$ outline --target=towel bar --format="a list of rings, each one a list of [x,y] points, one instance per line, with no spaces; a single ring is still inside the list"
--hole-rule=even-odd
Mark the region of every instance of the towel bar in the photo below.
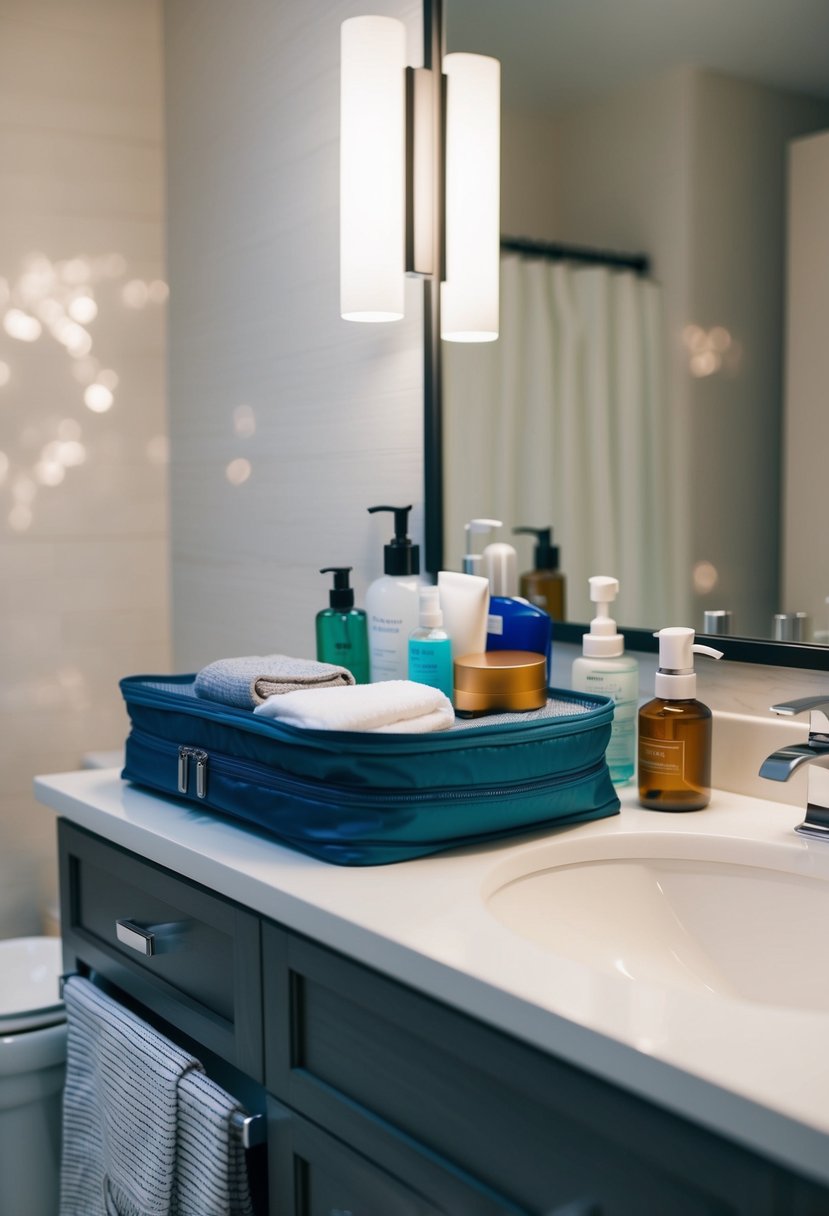
[[[64,987],[67,981],[71,978],[79,976],[80,973],[73,971],[62,974],[58,976],[58,986],[59,998],[62,1000],[64,996]]]
[[[265,1118],[263,1114],[244,1115],[240,1112],[235,1112],[231,1117],[231,1123],[235,1131],[239,1134],[244,1148],[249,1149],[264,1143],[266,1124]]]
[[[242,1145],[247,1150],[255,1147],[265,1142],[266,1121],[263,1114],[247,1115],[238,1110],[231,1117],[231,1125],[240,1138]],[[79,972],[72,971],[61,974],[58,978],[59,994],[62,1000],[64,993],[64,986],[69,979],[79,976]]]

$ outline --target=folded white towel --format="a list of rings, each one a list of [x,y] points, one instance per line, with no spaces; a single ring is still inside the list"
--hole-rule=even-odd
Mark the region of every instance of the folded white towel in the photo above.
[[[440,690],[408,680],[391,680],[372,684],[318,689],[311,698],[298,691],[272,696],[254,709],[254,713],[306,728],[340,731],[368,731],[392,733],[423,733],[448,729],[454,725],[454,712],[450,700]]]

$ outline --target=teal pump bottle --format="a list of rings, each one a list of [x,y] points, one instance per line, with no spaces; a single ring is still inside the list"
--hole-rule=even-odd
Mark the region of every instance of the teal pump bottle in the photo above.
[[[367,624],[366,612],[354,607],[354,592],[349,583],[349,577],[352,567],[325,567],[319,573],[332,573],[334,577],[333,587],[329,592],[329,608],[320,611],[316,617],[316,656],[318,660],[344,667],[352,673],[357,684],[369,683],[369,670]]]

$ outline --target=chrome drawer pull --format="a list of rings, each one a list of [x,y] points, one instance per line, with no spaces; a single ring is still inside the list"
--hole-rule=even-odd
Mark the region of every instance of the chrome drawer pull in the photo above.
[[[264,1143],[266,1131],[266,1123],[264,1115],[260,1114],[248,1115],[238,1111],[231,1116],[231,1125],[239,1136],[244,1149],[250,1149]]]
[[[155,933],[142,928],[130,920],[126,919],[116,921],[116,934],[119,941],[144,956],[152,956],[155,952]]]

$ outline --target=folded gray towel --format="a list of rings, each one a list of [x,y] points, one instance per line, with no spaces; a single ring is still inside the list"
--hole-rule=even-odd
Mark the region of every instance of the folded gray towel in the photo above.
[[[204,667],[196,676],[194,690],[197,696],[239,708],[251,709],[273,695],[295,691],[351,685],[355,684],[355,678],[346,668],[326,663],[276,654],[265,656],[251,656],[218,660]]]

